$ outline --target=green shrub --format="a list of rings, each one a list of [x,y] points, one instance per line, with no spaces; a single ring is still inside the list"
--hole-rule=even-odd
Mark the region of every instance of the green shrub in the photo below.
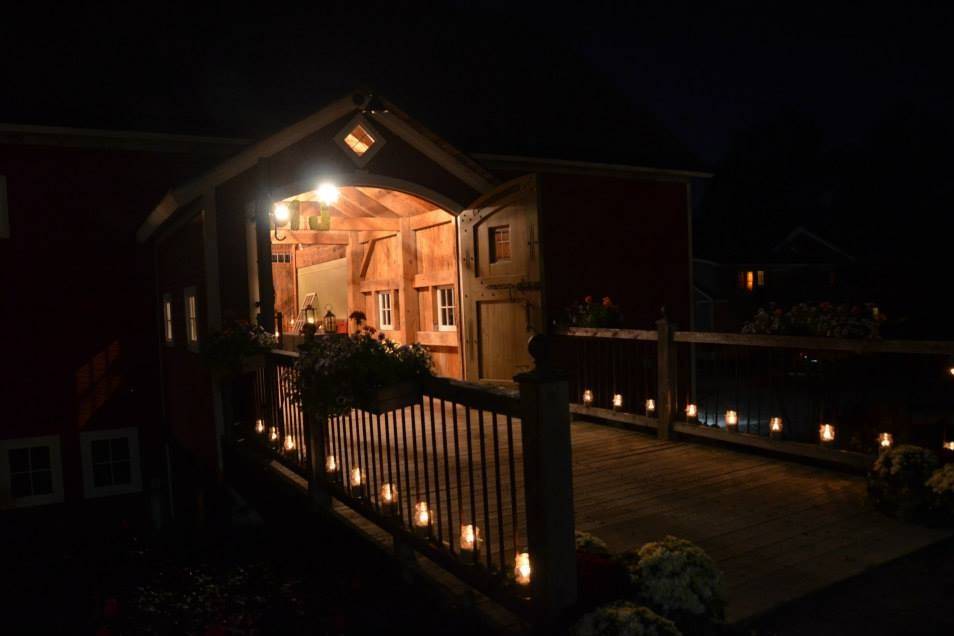
[[[946,465],[935,471],[925,484],[929,490],[931,518],[935,521],[947,525],[954,523],[954,463]]]
[[[593,534],[578,530],[575,532],[576,548],[577,552],[585,553],[603,557],[610,557],[610,552],[608,546],[603,540]]]
[[[932,451],[915,445],[900,445],[883,452],[874,463],[868,477],[868,494],[870,499],[877,508],[902,520],[916,520],[926,513],[930,499],[929,490],[926,483],[938,465],[938,459]]]
[[[585,615],[573,626],[572,633],[576,636],[679,636],[682,634],[673,622],[660,616],[648,608],[624,601],[619,601],[599,608]]]

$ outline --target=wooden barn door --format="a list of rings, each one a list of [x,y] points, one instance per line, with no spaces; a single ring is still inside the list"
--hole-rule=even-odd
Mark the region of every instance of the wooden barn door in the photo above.
[[[527,348],[528,339],[543,329],[541,294],[539,234],[536,177],[530,175],[508,182],[480,198],[460,214],[462,303],[464,315],[465,378],[470,381],[511,382],[514,374],[531,369],[532,363]]]

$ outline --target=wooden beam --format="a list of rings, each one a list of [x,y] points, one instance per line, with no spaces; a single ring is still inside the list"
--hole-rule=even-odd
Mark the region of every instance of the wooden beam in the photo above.
[[[417,197],[406,193],[378,188],[366,187],[358,187],[357,189],[362,193],[372,198],[401,216],[413,216],[434,210],[436,206]]]
[[[418,331],[416,334],[416,341],[424,345],[431,346],[452,347],[457,348],[459,345],[458,335],[456,331]]]
[[[442,224],[452,222],[455,218],[445,211],[439,209],[435,209],[428,212],[411,217],[411,229],[415,231]]]
[[[405,344],[414,342],[420,326],[417,293],[414,287],[414,279],[417,269],[416,237],[410,226],[410,219],[406,217],[400,220],[400,260],[399,303],[398,310],[400,318],[400,329],[402,340]]]
[[[281,241],[276,240],[273,233],[271,233],[271,240],[272,244],[281,245],[286,245],[295,243],[308,244],[331,245],[347,245],[349,242],[348,232],[333,231],[296,230],[298,231],[280,231],[286,237]]]
[[[360,278],[366,275],[375,246],[374,241],[370,241],[365,245],[362,257],[359,264],[358,275],[360,282]],[[361,244],[358,233],[352,232],[353,241],[357,244]]]
[[[334,230],[355,231],[388,231],[392,234],[399,230],[399,219],[393,218],[359,217],[361,218],[340,218],[332,217],[330,220],[330,228],[333,232]]]
[[[398,230],[369,230],[365,231],[360,231],[358,235],[358,241],[361,243],[365,243],[371,241],[376,241],[382,239],[389,238],[398,234]]]
[[[399,215],[389,208],[379,203],[356,188],[352,187],[344,187],[339,190],[340,195],[339,202],[344,201],[362,210],[364,215],[388,218],[397,218]]]
[[[364,250],[367,249],[358,242],[356,232],[348,232],[349,240],[345,254],[347,270],[347,281],[349,314],[356,310],[364,310],[363,301],[360,290],[360,279],[363,271],[362,267],[365,255]],[[368,253],[370,253],[370,244],[367,248]]]
[[[362,293],[367,293],[384,290],[400,290],[400,281],[396,279],[375,279],[367,280],[368,279],[360,281],[359,288]]]
[[[447,270],[445,271],[434,272],[415,275],[413,281],[413,287],[418,288],[437,286],[454,285],[456,273],[454,270]]]

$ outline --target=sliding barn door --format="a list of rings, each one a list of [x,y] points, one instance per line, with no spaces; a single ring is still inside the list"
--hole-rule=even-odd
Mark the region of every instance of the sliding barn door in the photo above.
[[[464,314],[465,376],[469,381],[511,382],[514,375],[533,367],[527,348],[528,339],[543,329],[541,295],[539,234],[536,177],[531,175],[507,183],[480,198],[460,215],[462,297]]]

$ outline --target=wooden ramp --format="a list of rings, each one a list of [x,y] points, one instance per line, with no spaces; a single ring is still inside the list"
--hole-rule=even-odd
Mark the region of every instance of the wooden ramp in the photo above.
[[[622,551],[669,534],[695,541],[711,555],[725,574],[729,598],[728,621],[742,620],[948,537],[951,532],[902,524],[865,507],[865,483],[860,477],[721,448],[688,443],[662,442],[648,435],[577,421],[572,429],[576,528],[591,532],[608,542],[612,551]]]

